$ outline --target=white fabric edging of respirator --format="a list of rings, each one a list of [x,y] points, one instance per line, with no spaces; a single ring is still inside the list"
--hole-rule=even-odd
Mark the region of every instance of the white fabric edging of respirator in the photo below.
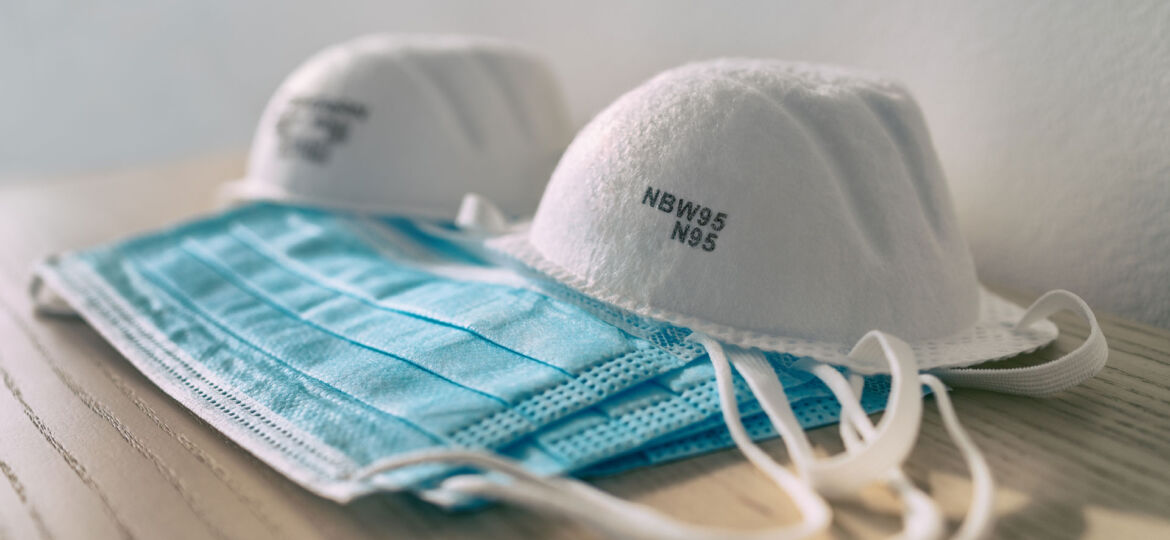
[[[404,35],[370,35],[332,46],[316,54],[287,77],[266,106],[253,140],[245,178],[225,185],[222,195],[226,201],[269,200],[362,212],[444,219],[454,216],[464,192],[477,192],[489,197],[509,216],[531,216],[547,178],[572,134],[568,113],[552,70],[538,56],[517,45],[495,39],[458,36]]]

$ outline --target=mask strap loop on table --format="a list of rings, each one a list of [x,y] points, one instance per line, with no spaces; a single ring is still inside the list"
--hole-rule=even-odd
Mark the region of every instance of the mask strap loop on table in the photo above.
[[[819,493],[831,497],[851,495],[864,486],[880,478],[889,470],[901,464],[914,446],[922,411],[921,393],[916,382],[917,369],[914,354],[908,345],[895,337],[878,331],[871,331],[860,340],[849,355],[859,362],[869,363],[887,361],[891,372],[891,391],[885,412],[873,438],[856,451],[826,458],[815,458],[811,444],[791,409],[775,371],[760,352],[737,350],[731,357],[735,368],[745,380],[785,443],[794,462],[802,475]],[[706,336],[691,337],[708,348],[709,355],[719,344]]]
[[[408,467],[439,464],[451,466],[475,468],[489,474],[464,474],[446,478],[435,492],[443,492],[439,498],[447,500],[460,496],[493,499],[545,511],[574,519],[616,538],[643,540],[666,538],[689,540],[768,540],[805,538],[825,531],[832,517],[828,505],[791,473],[779,466],[786,478],[780,485],[793,490],[788,493],[804,513],[804,521],[795,525],[757,531],[737,531],[687,524],[642,505],[617,498],[581,481],[565,477],[544,477],[528,471],[518,462],[482,451],[439,448],[380,460],[358,471],[351,479],[369,481],[376,484],[380,475]],[[740,422],[737,430],[747,436]]]
[[[953,538],[959,540],[972,540],[986,537],[994,525],[994,500],[995,492],[994,481],[989,467],[980,451],[960,424],[945,386],[938,378],[930,374],[921,374],[919,378],[922,383],[930,387],[935,398],[939,411],[949,435],[967,463],[972,480],[972,499],[965,518]]]
[[[960,424],[946,388],[939,379],[929,374],[920,374],[918,379],[932,390],[944,424],[952,441],[959,448],[971,474],[973,491],[968,511],[964,520],[952,538],[966,540],[986,537],[994,524],[994,482],[989,468],[981,452]],[[873,432],[873,427],[858,400],[861,394],[862,378],[852,374],[848,382],[835,368],[821,364],[812,370],[829,388],[842,404],[841,433],[847,449],[859,443],[856,429],[866,438]],[[927,495],[912,485],[900,469],[890,472],[888,484],[902,495],[906,505],[906,529],[903,533],[903,538],[933,538],[941,534],[941,515],[931,516],[925,505],[932,507],[934,513],[939,511]],[[929,522],[937,518],[937,524]]]
[[[860,403],[864,382],[861,376],[853,375],[847,380],[836,368],[816,362],[808,362],[804,367],[823,381],[840,403],[842,408],[839,423],[839,430],[847,452],[857,452],[863,447],[863,440],[872,440],[876,435],[876,431]],[[932,498],[913,484],[899,466],[885,472],[883,480],[886,485],[900,496],[903,502],[903,529],[897,537],[907,540],[922,540],[940,538],[945,530],[942,512]]]
[[[1108,356],[1108,345],[1092,311],[1084,301],[1073,293],[1063,290],[1054,290],[1045,294],[1033,303],[1015,326],[1017,330],[1023,329],[1061,310],[1069,310],[1078,314],[1088,322],[1089,335],[1080,346],[1062,357],[1034,366],[1005,369],[983,368],[960,368],[940,369],[932,371],[938,378],[952,386],[985,389],[1002,393],[1038,396],[1050,395],[1075,386],[1095,376],[1105,366]]]

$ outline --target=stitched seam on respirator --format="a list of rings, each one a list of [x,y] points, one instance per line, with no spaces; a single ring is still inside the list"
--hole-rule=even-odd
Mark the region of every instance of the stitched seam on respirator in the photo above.
[[[861,363],[848,357],[848,347],[831,343],[770,335],[757,332],[740,330],[670,311],[638,304],[586,280],[540,254],[527,238],[527,231],[487,241],[489,249],[505,256],[513,258],[596,301],[612,304],[614,308],[683,326],[706,333],[722,341],[750,348],[754,347],[801,356],[812,356],[823,362],[847,366],[861,372],[881,372],[885,367],[879,363]],[[1033,331],[1013,332],[1009,328],[1023,314],[1024,309],[1002,300],[980,287],[981,302],[994,302],[996,305],[981,305],[980,320],[968,329],[944,338],[924,341],[910,345],[919,360],[920,369],[965,366],[1009,358],[1034,351],[1052,342],[1056,336],[1056,327],[1050,322],[1041,320]],[[981,324],[985,322],[998,323],[1004,327],[1003,336],[1013,344],[1006,347],[1001,339],[991,340],[978,337],[987,330]],[[982,319],[988,314],[997,315],[1004,309],[1012,310],[1013,320],[987,321]],[[980,346],[980,350],[962,349],[965,344]],[[550,289],[549,293],[563,300],[565,296]],[[971,338],[963,334],[976,333]],[[620,320],[631,317],[616,317]]]
[[[225,390],[223,386],[208,379],[189,363],[170,351],[151,336],[153,329],[143,327],[137,319],[118,306],[107,291],[108,286],[86,269],[74,267],[81,262],[70,261],[62,263],[57,270],[43,266],[38,272],[51,283],[56,282],[54,289],[64,296],[71,297],[71,304],[83,311],[94,310],[103,316],[86,318],[113,343],[136,349],[143,354],[126,354],[128,359],[148,358],[174,381],[186,388],[188,397],[198,396],[196,403],[201,408],[211,407],[221,412],[236,425],[252,435],[251,439],[256,440],[277,451],[277,456],[286,456],[313,471],[321,479],[336,478],[356,469],[357,465],[343,456],[329,457],[319,452],[321,447],[332,448],[322,443],[312,444],[308,442],[312,437],[289,426],[279,416],[275,419],[258,408],[244,403],[247,399]],[[173,363],[181,365],[203,384],[220,395],[223,401],[218,400],[199,388],[190,377],[179,374]],[[280,442],[248,420],[249,417],[277,431],[296,447]],[[145,374],[163,378],[163,374],[147,365],[143,366]],[[90,290],[94,296],[78,297],[75,291]],[[159,385],[165,388],[173,386],[164,378]],[[77,288],[74,283],[87,284]]]

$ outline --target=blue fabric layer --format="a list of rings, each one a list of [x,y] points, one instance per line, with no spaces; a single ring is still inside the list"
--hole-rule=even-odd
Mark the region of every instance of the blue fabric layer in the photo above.
[[[378,488],[351,478],[357,469],[380,458],[425,448],[455,446],[498,451],[522,460],[533,470],[550,473],[614,470],[673,458],[725,445],[716,432],[719,408],[711,367],[699,348],[686,341],[687,330],[626,314],[592,300],[512,272],[497,280],[499,269],[450,239],[451,229],[397,219],[375,221],[344,214],[259,203],[115,244],[62,256],[37,272],[156,384],[269,464],[319,494],[343,501]],[[795,357],[768,353],[799,414],[802,402],[822,405],[828,390],[805,372],[790,368]],[[379,487],[422,488],[450,469],[422,467],[379,477]],[[747,415],[759,409],[740,380],[738,396]]]

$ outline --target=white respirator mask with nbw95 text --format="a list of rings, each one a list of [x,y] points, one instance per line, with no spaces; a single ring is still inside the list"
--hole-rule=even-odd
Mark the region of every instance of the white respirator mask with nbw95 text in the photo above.
[[[1051,291],[1026,309],[997,296],[978,283],[972,258],[956,221],[946,183],[920,110],[906,89],[881,77],[832,67],[763,60],[728,59],[692,64],[664,72],[618,99],[583,128],[559,162],[530,226],[486,240],[488,249],[566,287],[625,312],[686,328],[713,362],[730,435],[751,461],[791,493],[806,518],[798,524],[748,537],[801,537],[825,529],[832,515],[823,498],[849,497],[869,483],[885,483],[904,497],[905,536],[927,538],[944,534],[939,508],[900,472],[920,429],[923,384],[933,392],[948,430],[970,466],[974,488],[970,510],[956,537],[982,537],[992,526],[993,480],[981,454],[957,422],[943,383],[1027,395],[1050,395],[1089,379],[1104,367],[1108,349],[1091,311],[1081,299],[1066,291]],[[703,538],[742,535],[687,526],[578,484],[530,479],[475,489],[569,513],[622,536]],[[793,415],[782,384],[763,358],[765,351],[802,356],[800,367],[822,379],[841,403],[845,453],[819,458]],[[1090,322],[1090,337],[1073,352],[1039,366],[992,370],[977,365],[1030,352],[1053,342],[1059,330],[1046,317],[1070,309]],[[732,391],[733,371],[746,382],[789,450],[795,475],[763,453],[744,432]],[[858,404],[861,375],[890,374],[890,397],[881,420],[874,426]]]

